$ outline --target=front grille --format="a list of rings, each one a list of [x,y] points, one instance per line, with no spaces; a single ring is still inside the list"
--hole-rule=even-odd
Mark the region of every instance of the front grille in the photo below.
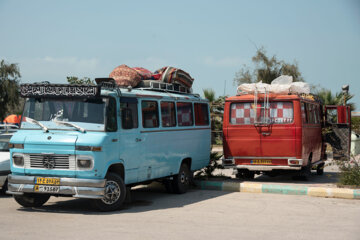
[[[58,154],[26,154],[25,157],[25,167],[29,168],[52,169],[58,169],[75,170],[75,159],[74,155]],[[52,167],[48,168],[44,162],[44,158],[51,159],[52,165]]]

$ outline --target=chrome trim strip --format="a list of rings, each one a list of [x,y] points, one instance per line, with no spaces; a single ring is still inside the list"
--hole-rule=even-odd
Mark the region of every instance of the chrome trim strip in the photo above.
[[[301,166],[275,166],[257,165],[235,165],[237,166],[232,166],[238,169],[247,169],[251,171],[264,171],[281,170],[301,170]]]
[[[212,128],[185,128],[183,129],[175,129],[159,130],[144,130],[139,132],[141,133],[145,133],[160,132],[167,132],[182,131],[197,130],[209,130]]]
[[[250,157],[246,156],[248,157],[231,157],[234,159],[296,159],[296,157],[264,157],[248,156]]]

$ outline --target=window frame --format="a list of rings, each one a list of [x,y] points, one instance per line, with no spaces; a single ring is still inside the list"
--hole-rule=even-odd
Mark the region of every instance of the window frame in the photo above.
[[[209,104],[207,103],[198,102],[194,102],[193,104],[195,120],[195,122],[194,120],[195,126],[209,126],[210,124],[209,108]],[[205,105],[206,107],[206,112],[205,110],[206,115],[207,116],[203,118],[208,120],[206,124],[197,124],[197,108],[195,105],[199,105],[200,106]]]
[[[139,102],[137,98],[133,97],[120,97],[119,109],[119,113],[121,120],[121,129],[124,130],[138,129],[139,127],[139,115],[138,113],[139,109],[138,102]],[[122,109],[123,109],[121,105],[125,103],[130,104],[134,104],[135,108],[135,112],[134,110],[133,116],[136,115],[136,120],[135,122],[133,118],[133,123],[136,123],[136,127],[130,128],[124,128],[123,122]]]
[[[193,103],[191,102],[181,101],[177,101],[176,104],[176,112],[177,126],[180,127],[193,127],[195,122],[194,121],[194,110]],[[178,104],[187,104],[191,106],[191,115],[190,113],[191,119],[191,125],[180,125],[179,116],[179,111]]]
[[[160,127],[159,114],[159,104],[157,100],[141,100],[141,111],[142,123],[142,127],[147,129],[150,128],[158,128]],[[156,126],[148,127],[145,126],[145,121],[143,109],[144,109],[142,104],[146,102],[154,102],[156,105],[156,116],[155,114],[156,118],[156,122],[157,124]]]
[[[253,120],[253,123],[232,123],[232,106],[235,104],[250,104],[250,106],[255,103],[251,101],[238,101],[240,102],[235,101],[233,103],[232,101],[229,107],[229,124],[232,125],[239,125],[243,126],[247,125],[251,125],[255,124],[255,120]],[[269,104],[276,103],[290,103],[292,106],[292,121],[290,122],[281,123],[277,122],[271,122],[270,124],[274,125],[278,125],[293,124],[295,123],[294,103],[294,101],[290,100],[289,100],[284,100],[280,101],[273,101],[269,102]],[[249,113],[250,117],[248,118],[251,118],[251,112]],[[270,115],[271,113],[271,107],[270,110]],[[272,119],[271,115],[270,118],[271,119]],[[254,118],[253,116],[252,118]],[[261,113],[260,114],[261,116]]]
[[[177,119],[177,115],[176,102],[174,101],[170,101],[166,100],[164,101],[160,101],[160,106],[161,122],[161,127],[167,128],[170,127],[177,127],[177,123],[178,123]],[[174,123],[173,125],[165,126],[164,123],[163,117],[162,104],[164,104],[162,103],[173,104],[173,113]],[[171,119],[170,122],[171,124]]]

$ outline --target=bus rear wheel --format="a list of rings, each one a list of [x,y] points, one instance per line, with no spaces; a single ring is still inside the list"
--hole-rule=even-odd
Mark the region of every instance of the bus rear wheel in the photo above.
[[[123,180],[118,174],[112,173],[111,172],[107,174],[106,179],[104,196],[102,199],[98,199],[94,200],[93,201],[94,206],[101,211],[111,211],[118,210],[122,205],[126,197],[126,187]]]
[[[323,175],[324,171],[324,163],[320,164],[319,164],[316,169],[317,173],[317,175]]]
[[[14,200],[22,206],[27,208],[36,207],[40,207],[47,202],[50,197],[50,195],[44,194],[37,194],[25,193],[22,195],[14,195]]]
[[[244,179],[249,180],[254,179],[255,175],[255,172],[254,171],[244,170],[238,170],[238,174],[237,172],[236,177],[240,179]]]
[[[183,193],[187,192],[189,188],[191,180],[191,172],[187,164],[186,163],[182,163],[180,167],[179,173],[175,176],[174,177],[172,181],[172,189],[174,193],[182,194]]]

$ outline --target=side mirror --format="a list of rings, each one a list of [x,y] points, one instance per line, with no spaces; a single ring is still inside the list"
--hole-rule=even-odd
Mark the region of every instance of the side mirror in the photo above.
[[[123,108],[121,112],[122,118],[122,128],[125,129],[131,129],[133,128],[133,124],[132,111],[130,108],[124,108],[124,110]]]

